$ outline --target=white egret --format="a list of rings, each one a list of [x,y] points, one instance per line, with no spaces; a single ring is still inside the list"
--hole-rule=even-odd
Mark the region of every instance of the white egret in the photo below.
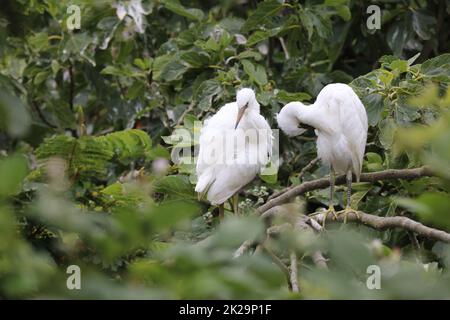
[[[322,162],[330,166],[330,202],[326,215],[331,213],[337,218],[333,205],[335,173],[346,174],[347,188],[347,204],[343,212],[345,222],[348,213],[353,211],[350,207],[350,203],[352,179],[352,173],[356,176],[356,180],[359,181],[367,138],[368,122],[366,111],[362,103],[351,87],[345,84],[336,83],[325,86],[319,94],[314,104],[310,105],[305,105],[299,102],[292,102],[285,105],[277,116],[277,120],[280,127],[288,136],[296,136],[301,134],[307,129],[301,128],[301,123],[314,127],[317,138],[317,153]]]
[[[219,217],[222,218],[224,214],[224,202],[233,196],[233,210],[236,214],[238,210],[238,194],[239,190],[253,180],[262,167],[268,163],[272,147],[272,132],[270,126],[260,112],[260,106],[256,99],[254,91],[248,88],[243,88],[237,92],[236,101],[225,105],[213,116],[205,121],[199,137],[199,151],[196,168],[196,172],[198,179],[195,189],[199,194],[199,199],[205,196],[212,205],[219,205]]]

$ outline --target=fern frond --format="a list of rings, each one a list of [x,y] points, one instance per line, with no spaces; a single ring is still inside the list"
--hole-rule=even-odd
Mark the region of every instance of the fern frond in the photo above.
[[[101,137],[98,137],[98,139],[104,141],[104,143],[108,144],[111,149],[114,153],[118,160],[125,163],[131,160],[136,159],[142,157],[148,157],[150,152],[152,143],[150,138],[147,133],[141,130],[133,129],[129,129],[127,130],[111,133]]]
[[[109,163],[111,163],[114,158],[123,163],[129,162],[142,157],[147,157],[151,149],[151,141],[149,136],[143,131],[134,129],[121,131],[98,137],[88,136],[83,136],[78,139],[64,135],[56,136],[45,140],[36,151],[37,158],[43,165],[48,158],[57,157],[64,159],[67,165],[67,173],[70,178],[85,178],[96,177],[102,179],[106,177]]]

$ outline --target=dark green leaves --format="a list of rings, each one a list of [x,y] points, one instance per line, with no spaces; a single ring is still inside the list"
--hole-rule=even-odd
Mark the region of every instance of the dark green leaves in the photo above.
[[[365,105],[368,118],[370,126],[374,126],[378,124],[378,123],[381,119],[381,114],[384,109],[384,105],[382,96],[379,94],[374,94],[376,93],[368,95],[367,95],[362,98],[363,104]]]
[[[428,60],[424,62],[421,66],[421,72],[427,76],[427,77],[438,78],[438,80],[446,80],[447,83],[450,76],[450,54],[444,54],[437,57]]]
[[[407,41],[411,35],[411,31],[408,26],[408,20],[406,17],[405,20],[399,21],[389,28],[387,35],[387,42],[389,46],[393,52],[395,56],[401,57],[402,53]]]
[[[28,170],[28,166],[26,158],[22,155],[14,155],[0,160],[0,196],[2,197],[6,196],[13,195],[19,191],[22,182],[26,175]]]
[[[278,34],[281,30],[281,28],[274,28],[274,29],[262,31],[260,30],[256,31],[248,38],[247,43],[248,46],[252,46],[262,41],[268,39],[266,38],[272,37]]]
[[[164,194],[167,198],[172,199],[182,199],[189,200],[187,199],[193,200],[197,199],[197,195],[194,191],[193,187],[189,181],[185,176],[178,176],[172,175],[174,176],[167,176],[157,181],[154,189],[156,193],[157,192]]]
[[[28,131],[31,120],[28,111],[25,107],[22,101],[17,97],[0,88],[0,128],[4,130],[13,137],[17,137],[22,136]]]
[[[191,20],[195,20],[199,21],[203,19],[204,14],[200,9],[190,8],[186,8],[177,0],[163,0],[161,1],[167,9],[177,14],[185,17]]]
[[[56,136],[45,140],[36,151],[37,158],[43,163],[48,163],[54,156],[65,160],[65,164],[69,177],[74,178],[104,178],[107,173],[108,166],[114,156],[119,162],[127,163],[132,160],[142,157],[148,157],[151,149],[151,140],[145,132],[138,130],[125,130],[98,137],[84,136],[77,139],[63,135]]]
[[[261,26],[270,18],[274,16],[283,8],[283,4],[276,0],[267,0],[259,3],[257,8],[250,16],[247,20],[242,28],[247,31],[255,29]]]
[[[307,101],[311,99],[310,95],[304,92],[291,93],[284,90],[279,90],[276,97],[280,102],[287,103],[295,101]]]
[[[438,225],[446,228],[450,227],[449,217],[450,203],[450,199],[447,194],[441,193],[426,193],[415,199],[407,199],[405,198],[397,199],[397,203],[402,206],[418,214],[424,221],[434,223]]]
[[[416,10],[415,9],[412,13],[412,25],[414,30],[419,37],[424,40],[429,40],[433,34],[434,32],[434,28],[433,28],[436,23],[436,19],[433,17],[422,11]]]
[[[250,80],[254,82],[259,85],[265,85],[268,81],[266,72],[264,67],[258,64],[256,65],[251,62],[252,61],[246,60],[242,60],[241,62],[243,66],[245,73],[249,76]]]

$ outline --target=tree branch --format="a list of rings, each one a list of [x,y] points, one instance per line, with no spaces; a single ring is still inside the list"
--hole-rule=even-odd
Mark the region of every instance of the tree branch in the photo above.
[[[319,160],[319,158],[315,157],[317,158],[312,159],[307,165],[303,167],[298,176],[298,178],[301,182],[301,179],[307,171],[308,172]],[[296,187],[294,185],[277,192],[274,193],[267,199],[270,200],[280,196],[282,194]]]
[[[327,188],[330,184],[328,178],[323,178],[305,182],[293,188],[290,188],[279,196],[270,200],[263,205],[256,209],[256,213],[260,215],[271,208],[290,201],[294,197],[313,190]],[[370,173],[365,173],[361,174],[360,179],[361,182],[375,182],[381,180],[399,179],[410,180],[428,176],[433,176],[432,170],[425,166],[413,169],[393,169]],[[336,178],[335,183],[337,185],[345,184],[345,175],[342,175]]]
[[[269,249],[266,246],[262,245],[262,247],[263,251],[267,253],[268,255],[273,261],[281,270],[285,275],[287,279],[289,284],[291,283],[290,280],[290,272],[288,267]]]
[[[237,258],[241,256],[253,245],[253,241],[249,240],[247,240],[234,252],[233,257],[233,258]]]
[[[74,95],[75,89],[74,76],[73,65],[71,60],[69,58],[69,66],[68,70],[69,74],[69,104],[71,111],[74,111]]]
[[[49,122],[48,120],[43,113],[36,101],[32,100],[31,103],[32,106],[35,111],[41,120],[44,124],[51,128],[55,129],[59,128],[57,126]]]
[[[298,274],[297,261],[297,257],[296,253],[292,251],[290,255],[290,282],[292,291],[297,293],[300,291],[298,283]]]
[[[445,242],[450,243],[450,234],[444,231],[428,227],[407,217],[403,216],[385,217],[372,215],[359,211],[360,219],[353,213],[349,213],[347,217],[347,222],[360,223],[375,229],[380,230],[399,228],[409,231],[421,236]],[[331,222],[333,221],[344,222],[344,215],[339,215],[336,221],[333,216],[328,215],[327,220]],[[323,223],[324,214],[320,214],[310,218],[315,220],[320,223]]]
[[[311,257],[313,261],[319,269],[322,269],[327,270],[328,268],[327,263],[327,259],[325,259],[320,251],[316,251],[312,253]]]

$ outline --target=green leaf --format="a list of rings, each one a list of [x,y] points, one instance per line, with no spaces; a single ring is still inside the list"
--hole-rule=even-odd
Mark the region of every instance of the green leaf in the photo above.
[[[156,80],[160,80],[162,76],[161,75],[163,71],[163,70],[166,66],[168,64],[173,60],[173,56],[169,54],[164,54],[166,55],[159,56],[155,58],[153,65],[153,78]]]
[[[386,70],[382,69],[380,69],[381,73],[379,76],[380,81],[386,86],[389,86],[394,78],[394,75],[390,72]]]
[[[189,199],[196,200],[197,196],[194,190],[187,177],[188,176],[174,175],[169,175],[171,176],[166,176],[162,178],[155,182],[154,188],[155,192],[162,193],[171,199]]]
[[[408,69],[408,61],[404,60],[395,60],[390,64],[390,68],[393,70],[396,70],[398,73],[402,73],[407,71]]]
[[[380,142],[384,148],[385,149],[390,149],[392,146],[394,139],[395,133],[397,129],[395,122],[392,118],[386,118],[379,124],[380,132],[379,138]]]
[[[252,30],[266,23],[269,18],[274,16],[283,8],[283,4],[275,0],[266,0],[258,4],[257,8],[247,20],[242,28],[243,30],[248,31]]]
[[[248,60],[241,60],[241,62],[244,68],[245,73],[249,76],[250,79],[260,85],[264,85],[268,82],[266,72],[264,67],[260,65],[256,65],[256,66]]]
[[[350,10],[348,6],[349,2],[348,0],[326,0],[324,4],[328,6],[334,7],[339,16],[345,21],[349,21],[351,18],[351,14]]]
[[[259,177],[266,183],[272,185],[277,183],[278,178],[278,174],[266,175],[260,174]]]
[[[143,95],[145,91],[146,87],[145,83],[144,83],[141,81],[137,80],[133,82],[133,83],[127,91],[126,96],[126,98],[131,99],[131,100]]]
[[[161,72],[161,75],[160,75],[162,79],[169,82],[179,80],[181,79],[183,75],[188,69],[188,67],[184,64],[175,59],[165,65]]]
[[[291,93],[284,90],[279,90],[276,96],[279,101],[283,103],[287,103],[295,101],[307,101],[311,99],[311,96],[305,92]]]
[[[135,58],[133,62],[137,67],[144,71],[147,70],[149,70],[151,67],[153,60],[152,58],[145,58],[143,59],[139,58]]]
[[[48,35],[48,34],[44,32],[40,32],[33,35],[28,38],[28,43],[33,51],[37,51],[36,52],[45,50],[49,46]]]
[[[340,17],[345,21],[350,21],[352,14],[351,16],[351,12],[348,6],[338,6],[336,9]]]
[[[144,131],[136,129],[126,129],[128,130],[119,131],[115,132],[102,136],[94,138],[95,140],[100,141],[106,144],[108,148],[112,150],[119,161],[126,163],[139,158],[144,157],[148,157],[151,150],[152,142],[148,134]]]
[[[395,119],[398,124],[403,125],[407,125],[411,123],[413,121],[420,118],[420,114],[417,110],[417,108],[404,104],[399,104],[397,108],[395,110]]]
[[[274,28],[274,29],[263,31],[260,30],[256,31],[248,38],[247,43],[248,46],[252,46],[270,37],[276,36],[282,29],[280,28]]]
[[[188,51],[181,54],[180,58],[188,64],[192,68],[200,68],[205,65],[208,65],[210,57],[206,52]]]
[[[199,100],[198,106],[201,110],[205,110],[209,109],[212,105],[212,103],[213,97],[217,95],[222,92],[222,88],[220,83],[216,80],[212,79],[204,82],[200,85],[196,91],[196,98],[198,102]]]
[[[31,118],[28,112],[21,99],[17,97],[12,95],[1,88],[0,89],[0,129],[6,130],[7,133],[13,137],[19,137],[25,135],[27,132],[31,123]]]
[[[311,38],[314,32],[314,26],[313,19],[311,18],[313,15],[310,11],[302,10],[298,12],[300,13],[299,14],[300,20],[302,24],[306,29],[308,34],[308,40],[311,40]]]
[[[384,109],[383,98],[380,94],[375,93],[373,94],[367,95],[362,98],[363,103],[366,108],[367,113],[370,126],[374,126],[378,124],[378,123],[381,119],[381,114]]]
[[[428,60],[424,62],[421,66],[421,71],[425,76],[430,77],[439,77],[448,82],[448,77],[450,77],[450,53],[447,53]]]
[[[21,183],[27,174],[28,170],[28,166],[26,158],[22,155],[14,155],[0,160],[0,196],[6,196],[13,195],[20,191]]]
[[[393,52],[395,56],[401,57],[402,53],[407,41],[410,36],[410,30],[408,27],[408,23],[404,20],[394,23],[390,28],[387,33],[387,42],[389,46]]]
[[[434,32],[434,27],[436,23],[436,19],[434,17],[427,14],[419,10],[413,10],[412,13],[412,25],[414,30],[419,37],[424,40],[429,40],[432,36]]]
[[[170,152],[164,147],[159,144],[149,151],[149,158],[152,160],[159,158],[171,159],[170,158]]]
[[[161,0],[162,4],[166,7],[165,8],[177,14],[185,17],[191,20],[201,21],[203,19],[204,15],[203,11],[194,8],[190,9],[186,8],[176,0]]]
[[[366,166],[369,171],[378,171],[383,170],[383,164],[382,166],[383,161],[381,156],[377,153],[371,152],[369,152],[365,154],[367,161],[365,162]]]
[[[404,207],[413,212],[417,213],[424,221],[436,224],[446,228],[450,228],[450,221],[449,217],[450,207],[450,197],[448,197],[448,194],[442,193],[425,193],[420,196],[416,199],[398,198],[397,197],[396,201],[400,206]]]

